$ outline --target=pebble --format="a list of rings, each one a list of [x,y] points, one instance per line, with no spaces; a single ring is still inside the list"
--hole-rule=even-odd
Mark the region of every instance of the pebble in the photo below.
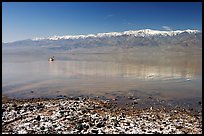
[[[41,119],[40,115],[38,115],[36,119],[36,120],[40,121]]]
[[[126,109],[122,111],[120,108],[116,107],[107,101],[93,101],[90,99],[84,99],[81,97],[77,98],[67,99],[56,99],[44,100],[28,101],[23,104],[17,101],[13,101],[6,103],[2,104],[2,133],[7,134],[186,134],[202,134],[202,117],[195,117],[187,112],[173,109],[169,111],[161,110],[152,107],[145,109],[140,110],[134,109]]]
[[[134,100],[134,104],[138,104],[138,101],[136,100]]]
[[[197,103],[200,105],[202,105],[202,102],[200,101]]]

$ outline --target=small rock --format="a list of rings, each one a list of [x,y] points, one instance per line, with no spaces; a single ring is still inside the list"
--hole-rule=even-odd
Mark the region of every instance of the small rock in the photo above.
[[[89,125],[85,124],[84,126],[83,124],[83,128],[88,129],[89,127]]]
[[[201,105],[202,105],[201,101],[199,101],[198,104]]]
[[[90,127],[93,127],[94,125],[95,124],[91,122],[89,123]]]
[[[76,111],[76,109],[74,108],[70,108],[71,110]]]
[[[129,126],[130,126],[130,122],[126,122],[126,125]]]
[[[100,128],[105,126],[103,122],[99,122],[96,126],[96,127]]]
[[[72,100],[75,98],[72,96],[70,96],[69,99]]]
[[[125,115],[122,111],[121,116],[122,117],[123,117],[124,119]]]
[[[64,114],[64,111],[62,110],[58,112],[61,114]]]
[[[131,99],[135,100],[138,98],[134,97]]]
[[[129,96],[128,95],[128,99],[133,99],[133,97]]]
[[[83,130],[83,127],[81,123],[79,123],[76,128],[80,131]]]
[[[37,108],[38,110],[44,108],[44,105],[41,103],[37,105]]]
[[[41,119],[40,115],[38,115],[36,119],[36,120],[40,121]]]
[[[96,129],[92,129],[92,132],[98,134],[98,130]]]
[[[160,127],[160,131],[161,131],[165,128]]]
[[[176,126],[176,129],[182,129],[184,127],[180,126]]]
[[[193,108],[190,108],[190,111],[193,111]]]
[[[136,100],[134,100],[134,104],[138,104],[138,101]]]
[[[112,128],[112,126],[108,125],[107,128]]]
[[[60,107],[60,110],[64,110],[64,107]]]
[[[55,124],[52,126],[55,128],[59,127]]]
[[[45,127],[43,126],[39,129],[44,130],[45,130]]]
[[[29,107],[29,110],[32,111],[33,111],[33,107]]]
[[[73,97],[73,100],[79,100],[79,97]]]
[[[84,114],[88,111],[85,109],[83,110],[82,111],[83,115]]]

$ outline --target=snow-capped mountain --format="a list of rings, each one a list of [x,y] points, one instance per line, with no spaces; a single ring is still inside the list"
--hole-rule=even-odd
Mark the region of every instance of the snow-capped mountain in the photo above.
[[[53,36],[45,38],[36,38],[32,39],[33,41],[46,40],[53,40],[70,39],[77,39],[94,38],[110,37],[125,36],[131,36],[131,35],[136,37],[140,37],[155,36],[159,35],[162,36],[173,36],[186,32],[190,34],[191,33],[197,33],[200,31],[196,30],[189,30],[191,29],[185,30],[168,31],[163,31],[147,29],[142,29],[144,30],[137,30],[133,31],[133,30],[121,32],[117,32],[101,33],[96,34],[80,35],[73,35],[57,36]]]
[[[147,29],[143,29],[145,30],[128,31],[120,32],[100,33],[96,34],[80,35],[71,35],[59,36],[55,36],[44,38],[38,38],[19,41],[14,42],[10,43],[3,43],[3,45],[6,45],[11,46],[9,45],[18,46],[35,46],[47,48],[51,49],[68,50],[76,48],[90,48],[102,46],[110,46],[125,47],[125,48],[137,46],[172,46],[177,45],[187,47],[197,47],[202,48],[202,32],[201,32],[197,30],[185,30],[167,31],[163,31]]]

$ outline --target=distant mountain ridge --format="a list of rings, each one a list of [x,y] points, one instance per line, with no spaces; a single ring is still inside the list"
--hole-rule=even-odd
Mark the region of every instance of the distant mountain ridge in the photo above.
[[[153,30],[149,29],[145,29],[143,30],[135,30],[120,32],[100,33],[96,34],[80,35],[73,35],[57,36],[53,36],[45,38],[37,38],[19,41],[14,42],[10,43],[2,43],[3,45],[24,46],[30,46],[28,45],[36,46],[40,46],[52,49],[67,50],[75,48],[89,48],[101,46],[114,46],[123,47],[128,48],[126,47],[143,46],[172,46],[177,45],[189,47],[197,47],[202,48],[202,32],[201,32],[197,30],[189,30],[191,29],[186,30],[166,31]]]
[[[137,30],[133,31],[133,30],[121,32],[117,32],[101,33],[94,34],[80,35],[73,35],[57,36],[53,36],[45,38],[37,38],[31,39],[35,41],[42,40],[53,40],[70,39],[77,39],[94,38],[111,37],[124,36],[128,36],[132,35],[136,37],[143,37],[159,35],[162,36],[172,36],[180,34],[185,32],[190,33],[197,33],[201,31],[195,30],[189,30],[191,29],[184,30],[168,31],[163,31],[147,29],[142,29],[144,30]]]

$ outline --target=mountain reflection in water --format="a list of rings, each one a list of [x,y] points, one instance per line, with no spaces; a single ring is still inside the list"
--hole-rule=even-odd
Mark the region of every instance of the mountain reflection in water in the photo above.
[[[191,55],[186,54],[182,55],[165,55],[152,57],[151,55],[145,57],[140,55],[135,57],[127,54],[123,54],[116,56],[123,61],[86,60],[86,56],[78,54],[73,56],[78,59],[71,59],[65,60],[59,59],[53,62],[48,62],[47,60],[16,62],[3,61],[2,66],[2,89],[4,94],[21,97],[48,96],[52,96],[60,94],[69,95],[91,94],[98,95],[104,95],[111,92],[120,92],[121,95],[126,95],[129,90],[135,89],[150,93],[156,92],[162,96],[160,97],[168,97],[201,96],[202,92],[202,56],[197,54]],[[30,90],[34,90],[35,94],[30,94]],[[104,57],[101,54],[99,58]],[[12,57],[8,55],[7,58]],[[109,60],[111,59],[112,55]]]

